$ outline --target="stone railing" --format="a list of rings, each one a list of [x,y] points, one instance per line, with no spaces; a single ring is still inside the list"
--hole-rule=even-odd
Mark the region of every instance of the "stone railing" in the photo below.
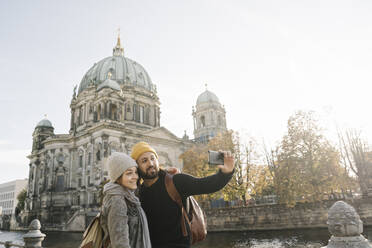
[[[332,234],[331,238],[328,242],[328,245],[322,248],[372,248],[371,244],[368,241],[362,234],[363,230],[363,223],[360,218],[359,215],[352,206],[342,201],[338,201],[329,209],[328,214],[328,219],[327,223],[329,232]]]
[[[327,220],[328,229],[332,236],[329,241],[327,246],[322,248],[372,248],[372,247],[368,240],[362,235],[363,229],[363,223],[361,220],[359,215],[354,208],[350,205],[342,201],[338,201],[332,205],[328,212],[328,222]]]
[[[331,200],[311,203],[298,203],[295,207],[290,208],[282,204],[277,204],[237,207],[213,208],[204,208],[207,219],[208,232],[233,231],[245,231],[272,230],[318,228],[327,228],[327,215],[328,209],[337,201]],[[372,197],[346,200],[344,201],[353,206],[360,215],[361,220],[363,221],[365,226],[372,226]]]
[[[6,241],[4,242],[0,241],[0,245],[1,244],[5,246],[5,248],[15,247],[28,248],[42,248],[42,242],[44,239],[46,235],[40,232],[41,225],[39,219],[34,219],[30,224],[28,233],[27,233],[23,236],[24,242],[26,244],[22,245],[14,244],[10,241]]]

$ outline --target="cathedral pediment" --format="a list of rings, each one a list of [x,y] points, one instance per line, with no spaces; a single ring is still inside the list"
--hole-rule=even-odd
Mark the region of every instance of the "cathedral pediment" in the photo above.
[[[144,135],[151,137],[164,139],[173,140],[182,140],[179,138],[167,129],[164,127],[157,127],[159,128],[155,128],[148,131],[144,132]]]

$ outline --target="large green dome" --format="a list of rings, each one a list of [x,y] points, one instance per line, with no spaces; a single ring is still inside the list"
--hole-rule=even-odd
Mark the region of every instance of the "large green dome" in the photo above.
[[[156,86],[152,83],[150,78],[143,66],[132,60],[128,58],[124,57],[123,50],[120,44],[120,40],[118,37],[118,42],[116,46],[113,50],[113,56],[107,57],[96,63],[92,66],[84,76],[80,84],[78,92],[79,94],[87,88],[88,88],[89,84],[93,84],[99,87],[106,79],[110,79],[116,81],[120,85],[131,85],[141,87],[146,89],[152,92],[156,92]]]

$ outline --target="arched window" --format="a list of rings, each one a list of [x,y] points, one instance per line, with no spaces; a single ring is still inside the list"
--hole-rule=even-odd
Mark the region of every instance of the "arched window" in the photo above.
[[[218,126],[221,126],[222,124],[221,116],[219,115],[218,114],[217,120]]]
[[[139,121],[139,113],[138,106],[137,104],[133,104],[133,120],[137,122]]]
[[[101,160],[100,150],[98,150],[96,154],[96,160],[99,161]]]
[[[116,75],[115,70],[114,68],[110,68],[109,71],[111,75],[109,77],[110,79],[114,79],[115,80],[116,79]]]
[[[117,106],[115,104],[111,104],[111,108],[110,119],[115,120],[117,120]]]
[[[82,105],[79,109],[79,124],[80,126],[83,122],[83,110]]]
[[[201,123],[201,127],[205,127],[205,117],[203,114],[200,119]]]
[[[63,192],[64,190],[64,175],[57,175],[56,188],[56,192]]]
[[[56,188],[56,192],[62,192],[64,191],[65,181],[65,172],[63,167],[61,166],[60,165],[57,169],[56,174],[56,185],[55,183]]]
[[[83,166],[83,155],[79,155],[79,167],[82,168]]]

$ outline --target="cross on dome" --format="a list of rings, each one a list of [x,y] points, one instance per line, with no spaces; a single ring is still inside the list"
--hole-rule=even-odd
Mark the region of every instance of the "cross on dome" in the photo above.
[[[113,49],[113,56],[124,56],[124,50],[122,46],[121,47],[120,32],[120,28],[118,28],[118,34],[117,43],[115,47]]]

